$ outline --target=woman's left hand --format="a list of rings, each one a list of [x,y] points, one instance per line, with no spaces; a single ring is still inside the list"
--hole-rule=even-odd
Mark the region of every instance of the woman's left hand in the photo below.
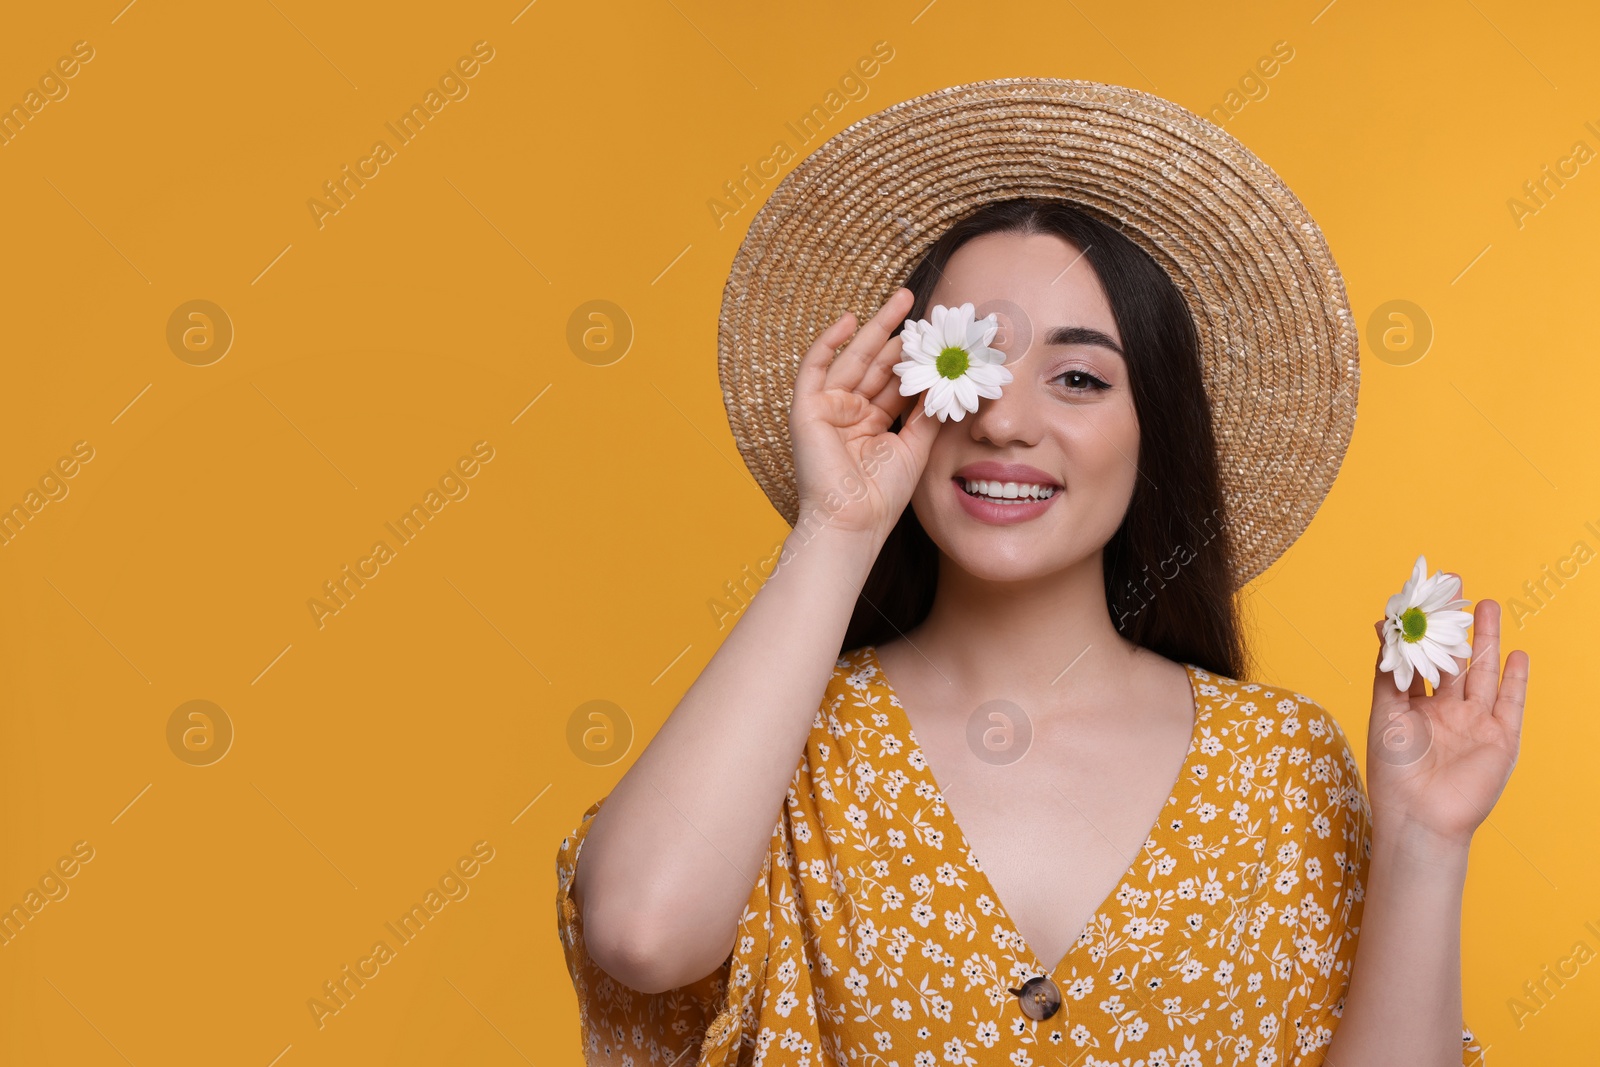
[[[1456,673],[1441,672],[1439,685],[1428,695],[1421,671],[1415,672],[1408,692],[1400,692],[1390,671],[1376,670],[1368,744],[1368,789],[1375,827],[1403,839],[1463,850],[1500,796],[1517,759],[1529,669],[1529,655],[1520,649],[1510,652],[1501,678],[1499,639],[1500,605],[1492,599],[1474,603],[1471,665],[1456,657]],[[1375,664],[1383,658],[1383,620],[1375,624],[1379,646]]]

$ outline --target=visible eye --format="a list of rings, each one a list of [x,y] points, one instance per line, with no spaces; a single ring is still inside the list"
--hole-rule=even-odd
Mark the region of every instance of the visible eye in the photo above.
[[[1057,376],[1051,381],[1060,381],[1065,378],[1075,380],[1066,387],[1072,391],[1086,392],[1091,391],[1103,391],[1112,387],[1109,384],[1096,376],[1086,371],[1075,369],[1070,369]]]

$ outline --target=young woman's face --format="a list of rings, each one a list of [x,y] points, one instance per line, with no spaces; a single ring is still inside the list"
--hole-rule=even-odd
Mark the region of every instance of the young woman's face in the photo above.
[[[1002,326],[990,344],[1004,353],[1013,378],[997,399],[980,399],[978,411],[946,422],[938,429],[926,468],[910,503],[933,542],[972,576],[993,581],[1024,580],[1051,574],[1095,555],[1108,542],[1125,515],[1137,477],[1139,429],[1119,333],[1108,299],[1092,266],[1072,244],[1053,234],[986,234],[966,242],[950,258],[927,306],[973,303],[979,318],[994,310]],[[1014,481],[1024,493],[1030,483],[1057,487],[1047,503],[989,503],[967,497],[963,484],[967,475],[994,488]],[[1032,472],[984,471],[982,464],[1026,464]]]

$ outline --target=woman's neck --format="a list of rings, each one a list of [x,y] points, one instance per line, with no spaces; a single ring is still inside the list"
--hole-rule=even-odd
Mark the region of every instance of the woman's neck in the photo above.
[[[1098,553],[1050,576],[1016,582],[995,582],[975,577],[941,555],[938,587],[929,616],[906,636],[908,643],[935,663],[948,680],[969,691],[1018,691],[1056,694],[1058,699],[1079,691],[1092,701],[1111,689],[1148,653],[1118,633],[1107,606],[1101,557]]]

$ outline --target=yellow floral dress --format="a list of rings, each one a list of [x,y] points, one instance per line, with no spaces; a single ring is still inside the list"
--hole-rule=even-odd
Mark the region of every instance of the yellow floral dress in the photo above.
[[[1309,696],[1186,667],[1197,711],[1193,736],[1175,787],[1138,856],[1053,972],[1040,962],[1013,927],[945,801],[870,644],[838,658],[728,960],[694,984],[646,995],[617,983],[588,957],[570,886],[596,800],[557,850],[557,922],[578,1001],[581,1042],[588,1064],[921,1067],[980,1064],[1157,1067],[1319,1065],[1341,1012],[1360,925],[1370,849],[1370,811],[1356,760],[1336,719]],[[1463,1065],[1485,1062],[1470,1029],[1463,1028]]]

